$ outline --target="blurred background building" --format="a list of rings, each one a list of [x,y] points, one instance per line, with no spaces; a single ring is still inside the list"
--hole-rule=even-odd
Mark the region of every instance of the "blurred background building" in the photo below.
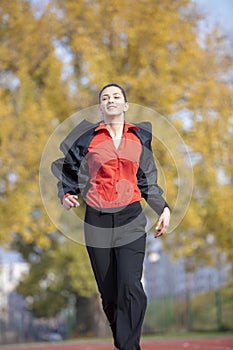
[[[147,253],[144,264],[144,283],[147,294],[149,300],[162,296],[182,295],[186,293],[187,289],[193,294],[207,291],[212,289],[216,289],[225,285],[227,280],[228,274],[230,270],[230,265],[225,262],[223,257],[221,265],[217,266],[209,266],[201,264],[194,270],[188,273],[186,267],[188,258],[184,257],[177,261],[171,261],[171,260],[166,252],[163,248],[161,241],[154,239],[152,233],[148,240],[149,241]]]

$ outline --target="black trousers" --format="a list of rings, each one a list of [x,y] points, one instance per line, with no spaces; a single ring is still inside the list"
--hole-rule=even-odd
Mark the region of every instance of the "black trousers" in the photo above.
[[[107,317],[112,331],[115,346],[121,350],[140,350],[140,341],[141,329],[145,313],[147,299],[141,283],[146,237],[145,230],[146,220],[141,208],[140,202],[137,202],[119,210],[110,212],[98,210],[87,206],[85,220],[85,234],[87,249],[100,294],[102,299],[103,309]]]

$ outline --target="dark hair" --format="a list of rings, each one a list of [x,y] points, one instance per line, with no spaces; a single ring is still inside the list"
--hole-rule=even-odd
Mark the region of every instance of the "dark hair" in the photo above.
[[[119,85],[115,83],[111,83],[106,85],[100,90],[99,95],[99,104],[101,101],[101,96],[103,91],[107,88],[112,86],[116,87],[120,89],[124,97],[125,102],[127,102],[127,98],[125,90]]]

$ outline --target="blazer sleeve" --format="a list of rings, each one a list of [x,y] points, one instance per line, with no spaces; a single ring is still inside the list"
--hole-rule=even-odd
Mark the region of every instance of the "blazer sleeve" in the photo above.
[[[58,188],[58,196],[62,202],[63,197],[66,193],[75,194],[83,193],[84,188],[86,188],[86,185],[89,179],[86,160],[81,154],[82,153],[78,146],[74,144],[67,152],[64,158],[60,158],[54,161],[51,166],[51,170],[53,174],[58,180],[57,186]]]
[[[57,186],[58,188],[58,196],[61,201],[66,193],[75,194],[80,194],[84,197],[88,189],[89,179],[90,179],[86,157],[88,146],[93,135],[95,129],[99,124],[99,122],[95,124],[91,123],[85,119],[73,129],[62,142],[60,145],[60,148],[64,155],[64,157],[58,159],[53,162],[51,166],[51,170],[53,174],[58,180]]]
[[[138,186],[141,192],[142,196],[147,202],[154,211],[159,215],[161,215],[165,207],[169,207],[162,195],[163,191],[159,186],[157,182],[157,170],[151,146],[152,135],[149,136],[143,146],[142,153],[140,159],[140,163],[139,168],[137,174]]]
[[[57,186],[58,190],[58,196],[62,202],[64,194],[68,193],[73,194],[77,194],[78,192],[78,176],[77,176],[79,168],[79,165],[76,158],[71,150],[66,154],[65,158],[60,158],[54,161],[51,166],[51,170],[53,174],[58,180]]]

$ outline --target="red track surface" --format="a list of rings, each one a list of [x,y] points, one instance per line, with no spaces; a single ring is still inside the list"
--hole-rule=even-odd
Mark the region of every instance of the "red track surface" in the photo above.
[[[142,340],[142,350],[233,350],[233,336],[231,337],[221,337],[199,338],[192,339],[190,338],[184,339],[150,340]],[[47,343],[39,344],[17,345],[2,346],[1,349],[10,350],[111,350],[114,348],[110,342],[91,342],[80,342],[70,343],[66,342],[62,343]]]

